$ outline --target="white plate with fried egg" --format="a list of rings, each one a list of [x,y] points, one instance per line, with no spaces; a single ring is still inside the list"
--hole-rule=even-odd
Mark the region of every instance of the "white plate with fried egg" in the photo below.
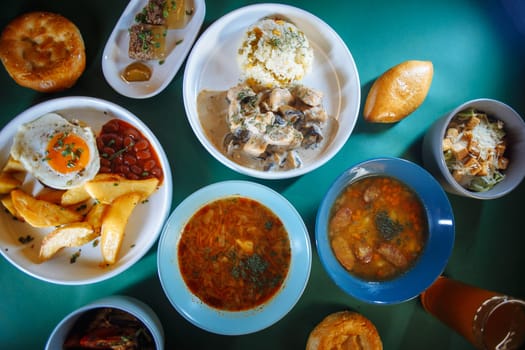
[[[135,127],[149,142],[156,154],[163,172],[162,182],[148,199],[137,204],[126,225],[124,237],[116,263],[108,265],[104,263],[98,239],[77,247],[63,248],[50,259],[42,261],[39,256],[40,246],[44,237],[54,229],[50,227],[35,228],[28,223],[17,220],[6,210],[0,211],[0,253],[11,263],[20,270],[38,279],[52,283],[66,285],[80,285],[93,283],[105,280],[117,275],[130,267],[145,255],[156,241],[162,229],[163,224],[170,211],[172,196],[172,184],[171,169],[165,153],[157,138],[147,126],[137,117],[126,109],[107,101],[89,97],[65,97],[47,101],[31,107],[14,118],[0,131],[0,167],[7,163],[16,136],[25,131],[24,127],[41,117],[50,113],[59,115],[68,121],[80,121],[82,125],[90,128],[96,136],[104,124],[112,119],[120,119]],[[47,188],[34,175],[32,170],[28,168],[19,187],[29,194],[35,196]],[[30,141],[32,151],[23,150],[18,153],[34,153],[40,147],[38,142]],[[52,117],[55,122],[48,126],[49,131],[53,129],[57,119]],[[44,130],[46,125],[38,125],[38,129]],[[54,174],[45,174],[44,179]],[[47,123],[44,119],[38,123]]]
[[[246,6],[230,12],[213,23],[198,39],[188,58],[185,69],[183,87],[183,95],[186,113],[193,131],[207,151],[223,164],[233,170],[249,176],[266,179],[279,179],[296,177],[307,173],[321,166],[331,159],[344,145],[352,132],[357,121],[360,104],[360,84],[358,72],[352,55],[345,43],[329,25],[311,13],[299,8],[282,4],[267,3]],[[265,17],[281,17],[292,23],[306,35],[314,54],[312,69],[298,82],[323,92],[323,105],[329,115],[337,120],[339,126],[338,130],[324,149],[312,160],[300,167],[285,171],[262,171],[238,164],[219,150],[207,135],[206,125],[202,125],[198,110],[197,97],[202,90],[225,91],[241,82],[243,74],[237,61],[238,54],[246,29]]]
[[[127,97],[140,99],[152,97],[164,90],[175,76],[184,61],[200,31],[205,15],[205,0],[184,0],[185,11],[187,18],[187,22],[184,28],[167,30],[165,37],[166,58],[159,60],[150,60],[142,62],[151,69],[151,78],[146,81],[127,82],[121,76],[125,68],[136,60],[130,58],[128,54],[130,37],[129,32],[130,27],[136,22],[135,18],[148,3],[148,0],[131,0],[117,22],[105,46],[102,57],[102,71],[107,82],[117,92]]]

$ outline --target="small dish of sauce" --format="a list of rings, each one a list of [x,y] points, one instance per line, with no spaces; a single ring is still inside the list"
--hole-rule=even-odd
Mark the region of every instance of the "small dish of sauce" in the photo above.
[[[126,66],[122,73],[121,72],[121,77],[124,81],[129,82],[138,82],[149,81],[152,75],[152,71],[151,67],[144,63],[139,61],[136,61]]]

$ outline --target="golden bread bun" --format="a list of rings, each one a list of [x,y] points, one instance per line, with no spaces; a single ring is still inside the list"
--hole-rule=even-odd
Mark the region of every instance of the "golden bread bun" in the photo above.
[[[399,64],[391,68],[381,75],[373,84],[369,92],[365,103],[364,112],[364,119],[370,122],[383,123],[389,123],[396,122],[406,117],[420,106],[426,97],[432,81],[433,75],[433,64],[429,61],[424,61],[410,60]]]
[[[335,349],[360,350],[383,350],[382,342],[376,328],[372,322],[365,317],[358,313],[347,311],[341,311],[329,315],[318,324],[311,332],[307,341],[306,350],[331,350]]]
[[[71,21],[58,14],[46,12],[32,12],[21,15],[9,23],[3,31],[0,38],[0,59],[11,77],[20,85],[42,92],[55,92],[71,87],[85,70],[85,47],[80,31]]]

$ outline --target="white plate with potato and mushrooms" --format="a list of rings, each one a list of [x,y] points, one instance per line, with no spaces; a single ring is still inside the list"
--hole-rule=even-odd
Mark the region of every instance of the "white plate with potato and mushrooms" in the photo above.
[[[171,171],[165,152],[154,134],[139,118],[120,106],[100,99],[85,97],[65,97],[47,101],[31,107],[14,118],[0,131],[0,202],[4,210],[0,214],[0,252],[14,266],[31,276],[54,284],[77,285],[93,283],[113,277],[126,270],[144,256],[156,241],[171,207],[172,193]]]
[[[331,159],[346,143],[357,121],[360,103],[360,87],[358,71],[350,51],[344,42],[330,26],[314,15],[297,7],[269,3],[249,5],[230,12],[213,23],[198,39],[188,57],[184,73],[183,94],[186,113],[193,131],[210,154],[227,167],[242,174],[265,179],[280,179],[300,176],[316,169]],[[304,99],[314,95],[315,99]]]
[[[205,0],[131,0],[116,24],[105,46],[102,58],[102,68],[105,79],[114,90],[127,97],[140,99],[152,97],[164,90],[175,76],[184,61],[200,31],[205,15]]]

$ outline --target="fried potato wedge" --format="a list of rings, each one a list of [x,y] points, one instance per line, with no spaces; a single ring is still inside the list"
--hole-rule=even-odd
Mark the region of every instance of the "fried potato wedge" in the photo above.
[[[142,193],[130,192],[117,197],[107,209],[103,217],[101,229],[101,248],[103,259],[106,264],[110,265],[115,263],[121,247],[124,236],[124,232],[129,218],[133,210],[142,198]]]
[[[91,209],[91,208],[93,205],[94,204],[90,201],[84,201],[86,202],[79,203],[75,205],[66,207],[67,209],[76,211],[76,212],[80,214],[85,218],[85,217]]]
[[[45,261],[51,258],[60,250],[67,247],[76,247],[81,246],[91,241],[97,237],[99,233],[96,233],[88,222],[74,222],[76,223],[67,224],[59,227],[44,237],[40,248],[39,257],[41,261]]]
[[[92,197],[86,189],[83,183],[82,185],[67,190],[63,193],[60,204],[63,206],[70,206],[78,204],[86,201]],[[94,176],[96,177],[90,181],[113,181],[118,182],[124,179],[118,175],[114,174],[106,173],[101,173]]]
[[[119,181],[125,178],[120,175],[112,173],[99,173],[90,181],[97,181],[108,180],[112,179],[116,181]]]
[[[47,201],[39,200],[19,189],[11,190],[11,198],[15,209],[24,220],[34,227],[44,227],[57,226],[69,223],[82,221],[83,217],[82,214],[74,210],[71,210]]]
[[[81,186],[75,187],[67,190],[63,193],[60,200],[60,204],[63,206],[69,206],[77,204],[85,201],[91,198],[90,194],[87,192],[83,185]]]
[[[7,161],[2,170],[4,172],[9,173],[22,172],[26,172],[26,170],[20,161],[16,160],[11,156],[10,155]]]
[[[118,176],[114,176],[116,177],[99,180],[95,179],[86,183],[84,186],[87,192],[94,198],[102,203],[109,204],[113,202],[117,198],[128,193],[140,193],[140,200],[144,200],[150,196],[157,188],[159,181],[157,178],[152,178],[141,180],[131,180]]]
[[[22,181],[13,176],[11,173],[5,172],[1,172],[0,175],[0,194],[6,194],[21,185]]]
[[[14,207],[12,199],[10,194],[6,195],[5,195],[0,198],[0,201],[2,204],[11,215],[18,220],[22,222],[24,222],[25,221],[23,217],[21,216],[20,215]]]
[[[88,212],[85,219],[93,228],[94,232],[100,233],[101,228],[102,224],[103,216],[108,206],[107,204],[99,203],[97,203],[92,206]]]
[[[60,204],[61,203],[61,199],[64,192],[64,190],[59,190],[45,187],[35,197],[36,199],[41,200],[42,200],[56,204]]]

